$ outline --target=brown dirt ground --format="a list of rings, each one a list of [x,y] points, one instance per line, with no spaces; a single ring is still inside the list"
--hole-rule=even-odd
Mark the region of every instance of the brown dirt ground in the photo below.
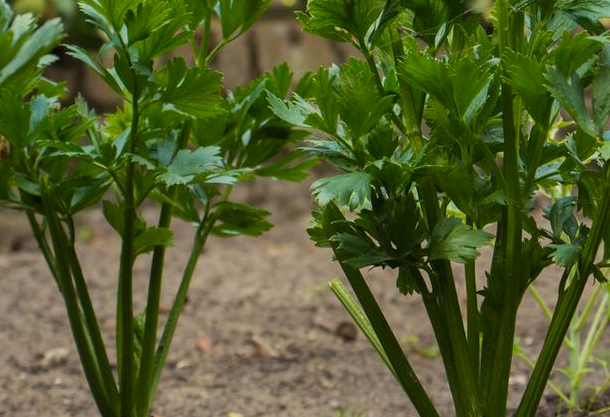
[[[247,189],[241,198],[272,210],[276,227],[261,238],[212,239],[203,253],[157,394],[154,414],[165,417],[225,417],[235,412],[247,417],[332,417],[342,408],[364,413],[367,417],[415,416],[415,411],[361,334],[353,340],[336,328],[349,329],[349,318],[327,288],[328,281],[340,275],[328,251],[313,246],[305,233],[310,207],[308,184],[284,184],[268,183]],[[97,415],[82,374],[59,293],[19,213],[1,211],[0,220],[0,417],[60,417]],[[105,224],[100,211],[96,208],[80,218],[81,241],[80,252],[106,342],[113,346],[115,281],[119,241]],[[374,271],[370,282],[399,338],[419,337],[419,348],[434,346],[431,331],[419,298],[400,296],[390,275]],[[454,415],[439,358],[423,356],[417,346],[404,344],[410,358],[444,417]],[[176,224],[175,248],[169,251],[163,305],[169,305],[187,255],[191,235],[189,225]],[[538,308],[526,297],[517,332],[531,352],[537,352],[547,325]],[[511,400],[514,405],[527,379],[527,367],[515,360]],[[145,296],[146,262],[137,263],[136,304],[141,308]],[[539,279],[542,293],[551,300],[558,276],[546,276]]]

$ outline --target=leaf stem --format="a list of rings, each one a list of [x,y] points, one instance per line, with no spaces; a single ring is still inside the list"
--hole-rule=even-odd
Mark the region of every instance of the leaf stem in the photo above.
[[[475,368],[470,362],[469,348],[456,289],[452,270],[449,261],[443,260],[435,260],[431,262],[433,270],[433,291],[440,307],[440,325],[447,329],[450,343],[452,360],[456,369],[455,377],[448,371],[447,378],[456,378],[449,384],[456,388],[452,391],[456,407],[457,416],[480,416],[481,408],[480,399],[478,395],[478,379],[473,372]],[[430,231],[434,230],[440,219],[441,215],[436,192],[434,185],[427,181],[423,181],[419,184],[418,193],[422,200],[422,208]],[[450,355],[448,350],[440,351],[445,355]]]
[[[66,246],[67,254],[76,290],[77,295],[79,299],[83,314],[85,328],[96,358],[99,363],[99,368],[101,375],[104,390],[112,407],[118,411],[119,405],[119,396],[115,379],[114,378],[102,336],[100,330],[97,317],[94,310],[80,264],[73,242],[71,242]]]
[[[359,41],[359,49],[365,58],[370,69],[374,76],[377,88],[378,91],[381,97],[385,97],[387,94],[383,85],[383,83],[375,62],[373,55],[369,49],[365,45],[365,41]],[[392,111],[391,114],[391,118],[397,128],[403,135],[407,136],[408,130],[401,119]]]
[[[211,26],[212,12],[213,11],[209,10],[206,15],[204,19],[204,24],[202,38],[201,43],[199,47],[198,57],[196,61],[197,62],[197,66],[201,68],[205,66],[208,60],[208,45],[210,40],[211,34]],[[196,52],[195,48],[193,52]]]
[[[389,325],[383,313],[360,271],[349,266],[339,261],[340,265],[375,332],[380,341],[401,385],[413,403],[420,416],[425,417],[440,417],[427,393],[413,370]],[[334,251],[338,249],[333,246]]]
[[[86,328],[72,279],[70,268],[70,259],[67,252],[68,240],[57,216],[51,197],[47,195],[47,189],[41,193],[43,204],[44,215],[48,222],[50,234],[55,255],[55,261],[51,269],[55,271],[60,284],[70,325],[85,375],[95,402],[103,417],[115,417],[117,413],[113,406],[113,401],[107,390],[112,388],[105,386],[105,379]]]
[[[163,367],[181,314],[186,301],[192,278],[200,256],[208,237],[212,230],[215,223],[215,216],[209,216],[201,222],[196,232],[191,252],[170,312],[164,327],[164,330],[157,348],[155,356],[153,373],[149,388],[152,393],[156,391]],[[152,401],[152,395],[148,401]],[[149,402],[148,407],[153,406]]]
[[[137,379],[136,398],[138,414],[144,416],[148,414],[155,391],[151,389],[154,370],[154,360],[157,336],[157,332],[165,257],[166,251],[165,244],[154,247],[149,282],[148,296],[146,307],[145,325],[140,362],[140,371]],[[162,205],[158,223],[158,228],[169,228],[172,219],[173,205],[167,202]],[[173,154],[174,157],[179,150],[186,146],[190,134],[191,122],[186,122],[183,126]],[[170,200],[174,199],[177,192],[173,189],[168,192]]]
[[[477,299],[476,270],[475,261],[473,260],[464,265],[467,299],[467,335],[470,359],[470,363],[473,369],[473,374],[478,376],[479,373],[480,336],[480,312],[479,312]]]
[[[500,275],[490,282],[490,287],[497,285],[502,288],[495,291],[503,296],[500,301],[500,320],[498,324],[497,339],[488,346],[493,346],[491,365],[494,372],[489,374],[490,378],[486,401],[486,412],[490,415],[505,415],[508,395],[508,385],[511,369],[517,310],[523,293],[522,289],[521,262],[522,227],[520,218],[521,196],[519,177],[519,121],[515,116],[515,100],[510,86],[503,82],[501,94],[501,102],[503,118],[504,142],[504,175],[507,180],[505,192],[507,197],[507,202],[503,219],[505,226],[498,230],[504,235],[499,237],[501,242],[506,242],[502,247],[504,254],[504,260],[501,272],[497,270]],[[519,24],[520,17],[510,13],[512,9],[508,0],[499,0],[497,6],[500,32],[499,37],[500,56],[508,49],[516,48],[520,45],[523,34]]]
[[[135,227],[136,214],[134,180],[135,164],[131,159],[127,158],[123,217],[124,215],[124,229],[122,235],[122,242],[119,272],[117,318],[117,347],[119,374],[119,382],[121,402],[121,417],[131,417],[133,412],[134,358],[134,334],[132,288],[133,274]],[[136,150],[136,139],[138,132],[139,112],[138,105],[139,97],[137,76],[132,69],[133,79],[132,110],[132,117],[129,138],[129,153],[134,154]]]

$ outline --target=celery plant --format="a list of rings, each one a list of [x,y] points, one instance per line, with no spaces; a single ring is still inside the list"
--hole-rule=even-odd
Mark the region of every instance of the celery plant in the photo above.
[[[160,377],[197,262],[209,236],[259,235],[271,227],[265,210],[230,201],[231,190],[238,183],[260,176],[296,181],[304,178],[311,161],[300,161],[303,152],[280,154],[285,144],[302,136],[268,109],[265,91],[285,97],[293,79],[285,64],[233,92],[223,92],[222,74],[209,69],[209,63],[222,48],[245,32],[263,12],[271,1],[84,0],[79,4],[91,24],[105,35],[106,42],[96,55],[76,46],[68,46],[69,53],[86,64],[123,99],[124,106],[100,119],[82,100],[62,109],[59,103],[65,89],[42,78],[43,68],[53,60],[47,54],[62,37],[62,25],[54,19],[38,29],[31,15],[14,16],[4,0],[0,0],[0,136],[3,146],[11,148],[0,161],[0,204],[24,212],[65,303],[74,339],[93,397],[103,417],[148,417]],[[113,372],[76,249],[75,215],[101,201],[106,219],[122,238],[117,282],[116,331],[117,373]],[[166,248],[172,245],[171,223],[174,216],[193,224],[196,230],[189,259],[161,335],[158,335],[163,271]],[[147,303],[143,312],[133,312],[133,267],[136,257],[152,253]],[[185,44],[192,46],[193,67],[180,57],[170,59],[162,66],[156,59]],[[158,222],[151,226],[138,214],[147,201],[160,205]],[[219,19],[222,37],[216,45],[211,43],[211,19]]]
[[[344,173],[319,180],[312,185],[317,207],[309,234],[318,245],[331,247],[358,301],[354,299],[339,280],[330,286],[354,318],[422,416],[439,416],[436,408],[392,332],[362,270],[378,267],[396,270],[396,285],[404,295],[418,294],[422,299],[439,347],[457,416],[505,416],[517,315],[526,288],[552,263],[564,268],[557,285],[559,297],[543,347],[515,416],[534,416],[565,334],[587,283],[604,279],[600,271],[610,257],[610,169],[606,125],[610,108],[610,46],[599,19],[610,15],[610,2],[603,0],[498,0],[494,3],[451,0],[309,0],[306,13],[297,14],[306,31],[355,46],[361,55],[342,65],[317,71],[306,94],[297,94],[289,101],[270,95],[269,103],[279,117],[314,133],[306,149],[338,166]],[[553,199],[549,208],[550,228],[533,217],[535,192],[560,186],[574,186],[578,196]],[[460,305],[453,271],[461,263],[465,274],[466,306]],[[490,269],[477,272],[478,247],[493,245]],[[574,121],[566,136],[559,136],[553,126],[563,113]],[[484,273],[486,280],[482,287],[475,278]]]

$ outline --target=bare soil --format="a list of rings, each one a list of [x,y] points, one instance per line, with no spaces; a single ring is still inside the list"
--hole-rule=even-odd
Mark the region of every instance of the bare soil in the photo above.
[[[328,281],[341,275],[327,250],[314,247],[305,232],[309,220],[310,198],[307,184],[284,184],[268,183],[247,189],[241,198],[272,210],[276,227],[261,238],[211,239],[203,254],[171,349],[154,408],[154,415],[166,417],[225,417],[235,412],[244,417],[336,417],[342,409],[361,412],[368,417],[416,416],[413,408],[362,335],[357,333],[346,313],[327,288]],[[0,417],[47,417],[94,416],[98,414],[88,391],[68,326],[62,300],[20,213],[1,211],[0,220]],[[400,295],[390,274],[373,271],[370,282],[399,338],[419,341],[404,344],[412,362],[443,416],[454,416],[439,357],[422,354],[435,343],[420,299]],[[116,279],[119,239],[105,224],[101,211],[94,209],[80,218],[80,252],[106,342],[113,352]],[[191,233],[189,224],[177,224],[175,246],[168,256],[163,306],[169,307],[189,250]],[[533,354],[539,349],[547,324],[541,312],[528,296],[525,300],[518,330],[521,340]],[[514,405],[527,380],[527,367],[516,359],[510,399]],[[137,264],[135,292],[137,308],[143,308],[148,258]],[[552,301],[559,274],[540,277],[539,290]],[[542,415],[550,416],[557,405],[550,401]]]

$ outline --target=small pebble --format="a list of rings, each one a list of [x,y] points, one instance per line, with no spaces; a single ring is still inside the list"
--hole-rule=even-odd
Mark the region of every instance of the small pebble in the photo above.
[[[353,341],[356,339],[358,332],[356,325],[351,322],[347,321],[341,321],[337,326],[335,330],[335,334],[340,337],[347,341]]]

